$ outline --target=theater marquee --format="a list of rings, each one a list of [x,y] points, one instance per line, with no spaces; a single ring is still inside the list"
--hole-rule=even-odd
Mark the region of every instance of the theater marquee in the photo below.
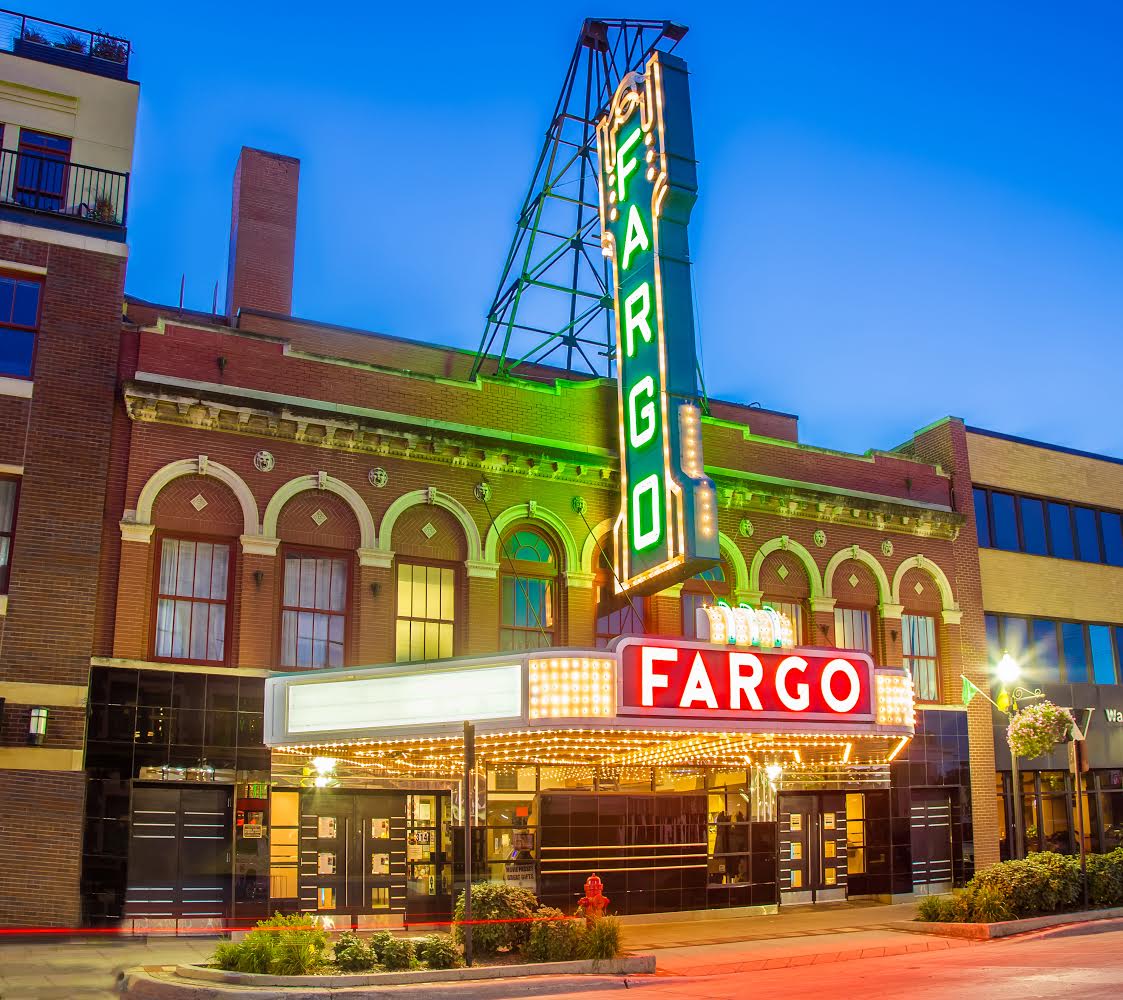
[[[608,111],[597,126],[602,250],[613,266],[622,505],[614,526],[616,592],[649,593],[691,576],[718,561],[718,535],[714,486],[704,473],[687,227],[698,192],[686,66],[678,57],[655,52],[641,74],[630,73],[621,81]]]
[[[903,669],[877,667],[867,654],[846,650],[744,646],[647,637],[618,639],[605,650],[539,650],[507,655],[283,675],[266,679],[266,744],[295,753],[330,747],[331,757],[349,746],[361,755],[387,754],[401,766],[415,754],[418,765],[434,756],[453,754],[466,718],[473,720],[482,745],[507,758],[549,763],[618,760],[622,754],[652,754],[664,762],[715,764],[774,758],[779,748],[808,762],[875,763],[890,759],[913,733],[913,697],[910,679]]]

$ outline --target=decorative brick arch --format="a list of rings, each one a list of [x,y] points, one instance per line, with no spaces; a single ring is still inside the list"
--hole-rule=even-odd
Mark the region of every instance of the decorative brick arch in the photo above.
[[[262,525],[262,534],[268,538],[276,538],[278,518],[286,502],[294,496],[306,490],[322,489],[338,495],[350,506],[358,521],[360,530],[361,549],[377,549],[377,535],[372,515],[362,498],[352,487],[320,471],[320,474],[297,477],[282,485],[274,494],[267,505]]]
[[[922,570],[930,576],[936,585],[941,597],[942,610],[946,612],[955,612],[960,610],[954,597],[950,582],[941,567],[920,553],[903,561],[896,571],[892,583],[892,604],[902,604],[901,585],[907,572],[912,569]]]
[[[872,554],[857,545],[853,545],[837,551],[829,561],[823,573],[823,595],[828,598],[837,598],[834,588],[834,576],[839,566],[849,559],[862,563],[870,569],[877,585],[880,602],[884,605],[895,604],[894,593],[884,568]]]
[[[611,533],[615,517],[608,517],[597,524],[587,536],[582,546],[580,560],[580,569],[583,574],[595,575],[599,565],[600,550],[605,548],[604,541]]]
[[[135,522],[139,525],[150,525],[153,505],[157,496],[166,485],[177,478],[188,475],[212,476],[232,490],[242,510],[244,534],[250,536],[262,534],[257,504],[249,487],[237,473],[225,466],[209,460],[206,455],[194,458],[181,460],[167,464],[152,475],[142,489],[137,501]]]
[[[780,536],[764,542],[754,554],[749,573],[750,590],[761,591],[760,576],[765,559],[774,552],[781,551],[789,552],[798,559],[805,571],[809,584],[811,599],[824,597],[824,584],[812,554],[800,543],[786,536]],[[832,570],[829,563],[828,573]],[[830,596],[829,589],[826,594]]]
[[[415,506],[429,504],[442,508],[450,513],[463,529],[467,544],[467,562],[479,563],[484,559],[481,538],[478,527],[468,510],[455,498],[434,488],[417,490],[406,493],[396,499],[389,507],[383,516],[378,534],[379,540],[378,549],[384,552],[390,553],[394,527],[401,514]]]
[[[753,578],[748,568],[743,554],[734,540],[724,533],[719,532],[719,551],[732,570],[734,579],[730,581],[732,594],[737,595],[754,589]]]
[[[576,542],[569,528],[557,514],[539,503],[533,502],[514,505],[497,514],[487,533],[484,545],[484,560],[499,564],[499,543],[507,528],[513,524],[522,521],[531,523],[540,522],[549,528],[559,543],[564,561],[563,569],[569,578],[585,576]]]

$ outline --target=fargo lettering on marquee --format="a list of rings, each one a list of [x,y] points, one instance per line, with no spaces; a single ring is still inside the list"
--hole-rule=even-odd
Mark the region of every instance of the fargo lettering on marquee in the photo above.
[[[718,561],[718,537],[713,483],[704,474],[687,227],[697,190],[686,68],[682,59],[656,52],[641,73],[630,73],[620,82],[609,109],[597,125],[602,252],[613,261],[621,479],[621,507],[614,526],[616,592],[653,592]]]
[[[681,715],[794,722],[831,720],[842,724],[872,721],[874,716],[873,661],[866,653],[851,651],[801,649],[772,651],[642,639],[624,639],[615,647],[620,659],[620,685],[618,714],[671,717]]]

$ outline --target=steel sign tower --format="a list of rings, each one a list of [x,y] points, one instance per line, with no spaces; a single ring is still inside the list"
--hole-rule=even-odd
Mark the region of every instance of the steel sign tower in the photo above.
[[[516,226],[472,370],[473,379],[480,375],[505,377],[532,374],[535,365],[546,365],[584,378],[613,375],[615,353],[610,311],[613,303],[610,269],[600,255],[596,121],[609,105],[622,78],[643,67],[653,52],[670,52],[686,34],[687,28],[665,20],[587,19],[583,22]]]

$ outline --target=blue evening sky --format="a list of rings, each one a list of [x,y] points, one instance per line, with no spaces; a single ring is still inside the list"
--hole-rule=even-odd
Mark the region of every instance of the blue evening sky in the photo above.
[[[38,0],[32,13],[124,34],[134,42],[141,106],[130,212],[129,292],[174,303],[185,272],[188,305],[210,309],[212,284],[225,276],[231,178],[242,143],[298,156],[302,166],[294,312],[298,315],[475,349],[545,126],[584,14],[667,16],[692,28],[678,51],[690,64],[702,193],[692,226],[706,377],[710,394],[797,413],[807,442],[855,451],[896,445],[919,427],[949,412],[988,428],[1123,456],[1123,58],[1123,5],[1110,0],[692,4],[676,2],[607,10],[569,2],[506,4],[115,3],[104,0]]]

